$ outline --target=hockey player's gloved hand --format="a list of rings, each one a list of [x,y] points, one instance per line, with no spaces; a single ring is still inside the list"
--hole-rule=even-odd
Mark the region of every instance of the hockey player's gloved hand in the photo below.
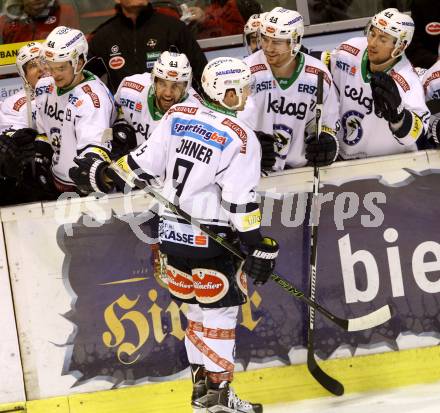
[[[318,167],[325,166],[329,165],[335,161],[338,154],[338,142],[336,138],[331,134],[326,132],[321,132],[318,140],[316,135],[312,135],[308,136],[305,140],[305,156],[309,163]]]
[[[128,124],[126,120],[122,119],[118,119],[112,126],[113,135],[112,146],[112,159],[117,159],[126,154],[127,154],[137,146],[136,132],[132,126]]]
[[[245,259],[242,269],[247,275],[254,279],[254,284],[261,285],[265,283],[271,275],[274,268],[279,249],[278,243],[274,240],[268,237],[264,237],[261,241]]]
[[[262,150],[261,169],[262,171],[266,170],[270,170],[274,165],[276,161],[276,157],[275,144],[276,140],[274,136],[261,131],[254,131],[261,145]]]
[[[429,134],[432,138],[436,144],[437,147],[440,143],[440,114],[434,114],[436,115],[431,115],[429,123]]]
[[[371,82],[372,95],[374,103],[376,115],[385,117],[384,119],[393,124],[400,122],[404,116],[404,109],[399,91],[395,82],[391,76],[383,72],[377,72],[372,75]]]
[[[86,195],[93,192],[109,193],[114,187],[112,180],[107,177],[106,172],[110,162],[105,161],[97,155],[89,152],[82,156],[78,156],[73,159],[77,166],[69,169],[69,176],[76,185],[78,192],[83,195]]]
[[[34,155],[34,140],[37,133],[34,129],[26,128],[15,131],[8,131],[0,135],[0,176],[11,178],[18,178],[23,171],[24,166],[27,162],[31,161]]]
[[[34,158],[35,172],[35,177],[38,182],[43,188],[48,190],[52,190],[53,184],[53,180],[51,171],[52,157],[54,152],[51,145],[46,135],[38,135],[35,140],[35,154]]]

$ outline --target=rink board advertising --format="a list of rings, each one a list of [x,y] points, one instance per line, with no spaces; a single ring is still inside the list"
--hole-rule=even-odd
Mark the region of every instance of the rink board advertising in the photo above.
[[[96,205],[72,220],[59,221],[60,212],[4,223],[10,261],[21,262],[20,267],[12,270],[14,297],[16,301],[18,326],[23,342],[31,350],[24,355],[23,364],[36,366],[37,373],[27,377],[34,397],[46,397],[144,382],[164,381],[186,376],[188,364],[184,347],[186,305],[171,300],[162,282],[154,277],[149,246],[141,234],[149,234],[149,222],[141,224],[134,218],[114,213],[111,201],[106,209]],[[383,346],[398,350],[398,338],[400,334],[429,335],[439,331],[438,309],[440,305],[440,226],[434,205],[440,205],[439,171],[434,170],[421,173],[410,173],[404,181],[390,184],[378,178],[355,179],[338,185],[326,183],[321,189],[316,300],[339,317],[350,318],[361,316],[390,303],[397,314],[386,324],[367,331],[351,333],[345,332],[318,314],[315,333],[315,351],[322,359],[333,358],[338,348],[348,349],[353,355],[358,351],[380,352]],[[305,362],[307,308],[298,300],[290,296],[270,280],[266,285],[256,288],[249,281],[249,300],[240,310],[237,332],[236,361],[244,368],[261,368],[275,360],[287,365]],[[281,246],[276,271],[301,290],[307,291],[310,225],[306,225],[306,194],[290,191],[283,194],[267,191],[262,193],[263,233],[277,239]],[[9,248],[19,240],[27,247]],[[17,288],[26,276],[27,289]],[[31,267],[35,277],[28,277]]]

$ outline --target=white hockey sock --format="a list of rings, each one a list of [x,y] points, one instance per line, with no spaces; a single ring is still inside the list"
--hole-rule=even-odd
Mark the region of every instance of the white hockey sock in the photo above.
[[[218,372],[227,371],[233,374],[234,366],[235,330],[239,306],[212,309],[210,308],[202,308],[203,316],[203,340],[207,348],[210,350],[208,354],[203,354],[204,365],[206,370],[212,372]]]
[[[198,304],[188,304],[188,311],[186,315],[188,322],[188,326],[186,331],[185,340],[185,346],[189,362],[192,364],[198,364],[203,365],[204,363],[203,355],[193,342],[188,338],[188,333],[191,332],[197,336],[201,340],[203,340],[203,314],[201,309]]]

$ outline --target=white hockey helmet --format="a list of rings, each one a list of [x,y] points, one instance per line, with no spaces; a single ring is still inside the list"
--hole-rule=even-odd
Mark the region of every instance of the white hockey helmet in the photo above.
[[[260,21],[260,34],[273,38],[289,40],[291,48],[292,56],[295,56],[301,48],[301,44],[304,33],[304,24],[303,17],[298,12],[280,7],[275,7],[273,10],[265,14],[264,18]]]
[[[250,16],[244,27],[244,34],[245,36],[250,34],[255,33],[259,30],[260,24],[260,22],[261,18],[267,13],[262,13],[260,14],[254,14]]]
[[[155,77],[175,82],[187,82],[185,93],[186,94],[191,86],[192,78],[192,69],[189,60],[185,54],[166,51],[164,51],[155,62],[152,71],[152,75],[153,85]]]
[[[241,106],[243,99],[244,90],[246,86],[252,87],[253,79],[249,66],[243,61],[239,59],[230,57],[219,57],[212,60],[206,65],[202,74],[202,86],[204,91],[208,97],[218,102],[223,106],[229,109],[235,109]],[[223,102],[227,90],[234,89],[239,99],[238,104],[232,108]]]
[[[391,55],[394,58],[400,56],[410,44],[414,33],[415,27],[413,19],[409,15],[402,13],[396,8],[388,8],[374,15],[370,23],[367,27],[367,35],[370,31],[372,26],[396,38],[395,47]]]
[[[261,21],[267,13],[261,13],[259,14],[254,14],[250,16],[244,27],[243,38],[243,42],[249,53],[253,53],[250,46],[250,35],[255,33],[257,36],[257,50],[260,49],[258,35],[260,27]]]
[[[20,48],[17,54],[16,61],[16,66],[19,74],[25,83],[29,85],[25,75],[24,66],[29,62],[34,59],[41,57],[42,45],[37,42],[31,42]]]
[[[47,61],[59,63],[60,62],[71,62],[74,70],[74,74],[78,74],[81,70],[78,70],[79,58],[82,56],[84,60],[84,65],[87,61],[88,43],[84,34],[79,30],[63,26],[58,26],[50,33],[43,44],[43,56]]]

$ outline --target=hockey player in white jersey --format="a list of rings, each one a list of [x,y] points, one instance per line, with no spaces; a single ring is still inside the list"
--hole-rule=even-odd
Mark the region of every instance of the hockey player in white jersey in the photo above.
[[[19,49],[16,60],[17,70],[23,81],[24,88],[12,96],[6,98],[3,102],[0,109],[0,134],[7,130],[16,130],[24,128],[30,128],[35,129],[35,108],[34,93],[36,84],[39,79],[47,75],[47,70],[40,56],[41,50],[41,43],[31,42]]]
[[[300,51],[304,28],[302,16],[298,12],[277,7],[270,12],[266,13],[260,24],[261,50],[249,56],[245,59],[255,77],[255,93],[239,116],[256,130],[275,135],[279,139],[276,147],[278,157],[273,170],[281,170],[287,167],[302,167],[308,162],[323,166],[332,163],[337,155],[336,130],[338,126],[338,107],[337,96],[328,69],[319,60]],[[318,140],[314,133],[317,75],[320,70],[325,73],[324,92],[323,131]]]
[[[195,104],[185,102],[174,106],[167,112],[148,140],[137,149],[116,161],[122,177],[112,174],[113,182],[125,183],[127,175],[154,185],[158,181],[163,182],[163,195],[178,204],[182,209],[210,227],[214,231],[231,240],[236,237],[232,230],[232,226],[236,229],[240,242],[250,250],[243,266],[243,271],[260,283],[266,282],[274,267],[278,251],[278,244],[270,238],[263,238],[260,232],[260,214],[255,191],[259,181],[261,148],[253,131],[236,117],[236,111],[242,109],[250,92],[252,77],[249,67],[242,61],[232,58],[217,58],[208,63],[202,75],[202,87],[209,98],[208,102]],[[246,301],[245,278],[231,254],[195,227],[183,221],[170,210],[162,209],[160,230],[161,250],[168,255],[167,272],[169,290],[173,298],[188,303],[188,327],[186,331],[185,345],[193,374],[193,387],[192,404],[209,412],[261,413],[263,406],[240,400],[229,386],[233,378],[234,362],[235,330],[239,305]],[[112,187],[105,177],[113,171],[106,162],[98,160],[91,166],[78,159],[73,175],[81,177],[77,183],[87,190],[109,191]]]
[[[423,77],[422,81],[425,94],[425,98],[427,103],[430,108],[431,112],[431,116],[429,122],[429,134],[435,141],[438,145],[440,141],[440,71],[440,60],[438,60],[431,68],[426,71]]]
[[[404,53],[411,41],[414,30],[414,23],[411,17],[394,9],[387,9],[375,15],[366,30],[366,37],[353,38],[342,43],[331,55],[331,72],[340,96],[340,108],[341,128],[338,134],[340,145],[340,154],[343,159],[352,159],[414,151],[418,149],[418,140],[422,141],[427,131],[429,112],[426,106],[421,82]]]
[[[258,14],[254,14],[250,16],[244,27],[243,40],[244,45],[246,48],[249,55],[261,49],[260,45],[259,34],[258,34],[261,22],[261,21],[267,13],[262,13]]]
[[[23,81],[24,89],[5,99],[2,104],[0,110],[0,192],[2,196],[2,205],[21,202],[30,202],[34,200],[35,191],[29,186],[33,180],[30,164],[34,154],[34,141],[37,134],[35,127],[35,110],[34,91],[37,81],[42,77],[47,75],[44,64],[40,58],[41,44],[32,42],[19,49],[16,60],[16,64],[18,72]]]
[[[54,193],[66,192],[75,190],[75,185],[69,175],[69,169],[74,166],[73,159],[78,155],[109,160],[111,133],[109,140],[105,131],[111,127],[116,115],[114,100],[106,86],[90,72],[83,70],[87,58],[88,46],[86,38],[81,31],[63,26],[59,26],[52,31],[43,44],[43,56],[47,63],[51,76],[39,80],[36,87],[37,127],[39,134],[36,140],[36,164],[38,171],[38,178],[43,186],[54,187]]]
[[[126,77],[121,83],[115,96],[115,101],[118,108],[118,118],[113,127],[113,143],[119,147],[112,150],[119,152],[121,156],[129,152],[126,148],[133,149],[147,140],[166,111],[174,104],[190,99],[194,99],[197,94],[191,86],[192,76],[192,70],[186,55],[165,50],[155,62],[151,74],[147,72]]]

